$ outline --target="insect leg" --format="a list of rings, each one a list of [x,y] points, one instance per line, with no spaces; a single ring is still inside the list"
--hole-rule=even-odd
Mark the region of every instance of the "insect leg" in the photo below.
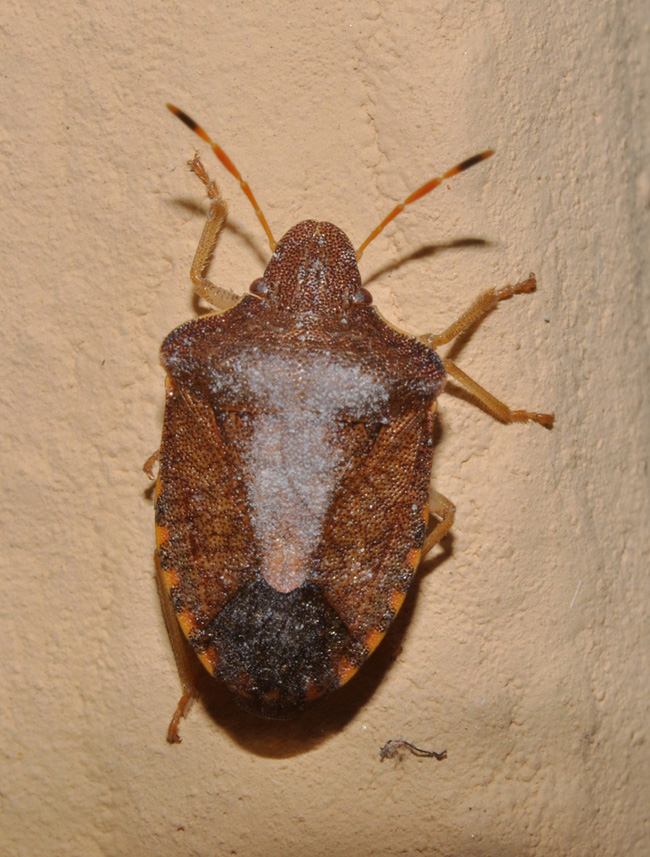
[[[197,684],[194,677],[194,663],[186,641],[182,633],[163,580],[163,573],[157,550],[155,558],[157,586],[166,627],[174,655],[183,692],[168,728],[167,739],[168,743],[181,743],[178,729],[181,717],[186,717],[194,700],[199,694]]]
[[[481,294],[472,304],[456,321],[440,334],[429,334],[419,337],[425,344],[434,349],[448,343],[471,327],[495,308],[500,301],[511,297],[516,294],[533,292],[536,288],[536,280],[535,275],[531,273],[527,279],[514,285],[507,285],[503,287],[490,289]]]
[[[154,468],[157,463],[159,463],[160,455],[160,450],[158,449],[147,459],[143,466],[143,470],[148,477],[152,480],[154,479]]]
[[[514,422],[535,422],[548,429],[552,428],[554,421],[554,415],[550,414],[531,412],[524,410],[513,410],[491,394],[481,386],[449,359],[442,359],[445,371],[470,392],[484,407],[493,417],[506,424]]]
[[[418,338],[432,349],[446,344],[469,329],[497,306],[500,301],[521,293],[529,293],[535,290],[537,282],[533,273],[525,280],[516,284],[488,290],[479,296],[469,308],[456,321],[440,334],[428,334]],[[495,418],[505,423],[533,421],[549,429],[552,427],[554,419],[553,415],[522,410],[513,410],[491,394],[471,378],[452,361],[444,358],[443,363],[448,374],[468,390],[484,407]]]
[[[423,559],[428,553],[448,532],[453,524],[456,508],[452,502],[438,492],[432,490],[429,504],[430,514],[440,519],[439,521],[425,538],[421,555]]]
[[[211,201],[208,211],[206,222],[191,266],[190,277],[197,294],[219,310],[225,310],[234,306],[241,300],[241,296],[216,285],[204,276],[204,272],[209,264],[215,248],[218,236],[226,221],[228,210],[227,203],[223,198],[215,181],[210,179],[198,155],[189,163],[190,169],[203,183],[206,187],[208,196]]]

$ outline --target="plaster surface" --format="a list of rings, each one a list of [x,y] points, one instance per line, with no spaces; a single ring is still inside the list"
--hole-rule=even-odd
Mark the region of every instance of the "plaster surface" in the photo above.
[[[464,2],[249,2],[24,4],[6,0],[0,13],[0,55],[5,85],[0,98],[3,266],[0,501],[2,581],[0,852],[12,857],[94,855],[426,855],[584,857],[648,854],[649,497],[648,486],[648,213],[650,206],[648,6],[641,0],[616,3]],[[142,464],[159,443],[164,395],[157,350],[165,333],[197,312],[187,273],[202,227],[205,193],[184,163],[199,148],[230,204],[231,216],[211,269],[214,281],[243,293],[262,272],[270,251],[239,186],[163,105],[174,101],[207,127],[248,178],[277,237],[304,217],[332,220],[358,245],[394,204],[432,176],[488,146],[498,154],[411,207],[367,250],[361,272],[385,318],[413,334],[441,330],[483,289],[537,273],[538,292],[503,303],[453,355],[462,368],[513,406],[555,410],[556,429],[500,425],[457,395],[442,396],[434,484],[459,507],[453,535],[426,565],[391,634],[359,675],[320,708],[293,723],[265,723],[243,714],[220,688],[206,681],[202,700],[182,724],[183,743],[172,747],[163,738],[180,690],[153,581],[153,508]],[[379,748],[396,736],[448,753],[446,761],[411,757],[379,763]]]

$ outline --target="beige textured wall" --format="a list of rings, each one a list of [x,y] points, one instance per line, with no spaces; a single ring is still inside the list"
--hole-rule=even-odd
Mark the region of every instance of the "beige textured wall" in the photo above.
[[[648,211],[650,198],[647,40],[650,14],[645,2],[342,2],[28,3],[5,0],[2,11],[2,389],[2,656],[1,853],[9,855],[268,855],[621,855],[648,855],[648,830],[648,509]],[[368,252],[361,267],[383,314],[402,328],[419,333],[441,328],[482,289],[536,271],[540,291],[500,306],[457,355],[462,366],[514,405],[555,409],[557,429],[501,426],[457,397],[443,396],[435,484],[459,505],[450,551],[423,576],[386,644],[351,684],[307,718],[280,726],[250,719],[210,682],[173,748],[163,738],[179,691],[152,580],[153,514],[141,462],[158,446],[164,383],[156,352],[165,333],[195,313],[187,272],[201,227],[201,188],[183,165],[199,143],[163,107],[168,99],[180,104],[214,133],[250,180],[277,235],[305,216],[334,220],[358,243],[394,202],[439,170],[489,145],[498,155],[411,208]],[[233,217],[213,267],[214,279],[243,292],[262,271],[268,251],[256,219],[235,183],[214,163]],[[446,762],[411,757],[379,764],[379,746],[397,736],[449,752]],[[469,237],[488,242],[410,259],[419,248]]]

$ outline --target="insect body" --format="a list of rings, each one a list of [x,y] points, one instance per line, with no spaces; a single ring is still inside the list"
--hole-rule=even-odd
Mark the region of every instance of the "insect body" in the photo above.
[[[532,420],[551,427],[552,416],[508,409],[448,361],[442,361],[432,346],[450,341],[507,296],[534,288],[533,276],[521,284],[487,292],[444,334],[417,339],[398,332],[379,317],[361,283],[357,260],[367,243],[405,206],[441,183],[435,178],[395,209],[356,252],[345,234],[331,223],[304,221],[291,229],[277,245],[249,187],[225,154],[185,113],[169,108],[211,145],[220,159],[239,180],[267,232],[273,253],[263,277],[252,284],[250,294],[242,299],[211,284],[202,275],[226,215],[226,206],[197,156],[190,166],[207,187],[212,204],[191,273],[198,292],[224,311],[186,323],[172,332],[162,344],[161,361],[169,377],[156,497],[157,563],[161,596],[185,689],[167,738],[178,742],[178,722],[196,692],[184,659],[178,626],[209,672],[223,680],[242,705],[262,717],[286,717],[302,711],[315,699],[345,683],[378,645],[401,606],[422,555],[442,538],[453,522],[454,505],[429,488],[436,403],[450,373],[503,422]],[[450,177],[488,156],[491,151],[462,163],[442,178]],[[430,511],[438,521],[427,534]]]

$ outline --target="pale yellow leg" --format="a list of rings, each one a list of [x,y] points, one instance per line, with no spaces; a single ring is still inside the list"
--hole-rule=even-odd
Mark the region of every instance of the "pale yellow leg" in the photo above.
[[[155,478],[154,473],[154,469],[155,465],[159,462],[160,450],[156,450],[146,461],[143,466],[143,470],[148,477],[152,480]]]
[[[513,410],[491,394],[481,386],[449,359],[443,359],[443,364],[447,373],[463,386],[478,399],[489,413],[497,419],[504,423],[533,421],[548,429],[552,428],[554,421],[554,415],[523,410]]]
[[[434,349],[441,345],[447,344],[470,327],[495,308],[500,301],[511,297],[516,294],[533,292],[536,288],[536,280],[535,275],[531,273],[527,279],[514,285],[509,284],[498,289],[494,288],[488,290],[481,294],[461,316],[441,334],[430,334],[419,337],[425,344]]]
[[[429,334],[418,338],[432,349],[446,344],[467,330],[497,306],[500,301],[521,293],[530,293],[536,289],[536,277],[531,273],[527,279],[517,284],[488,290],[478,297],[470,307],[456,321],[440,334]],[[469,376],[452,361],[444,358],[443,363],[448,374],[463,386],[478,399],[489,413],[497,419],[505,423],[533,421],[547,428],[551,428],[554,421],[554,415],[523,410],[513,410],[491,394]]]
[[[157,586],[166,627],[174,655],[183,691],[175,712],[168,727],[167,738],[168,743],[181,743],[178,729],[181,717],[186,717],[194,700],[200,694],[195,680],[195,671],[196,663],[180,627],[166,588],[163,581],[163,574],[157,550],[155,557]]]
[[[241,300],[241,296],[216,285],[203,275],[210,261],[215,248],[218,236],[226,221],[228,212],[227,204],[223,198],[215,181],[210,179],[198,155],[189,163],[190,168],[206,187],[208,196],[211,201],[208,211],[206,222],[193,261],[190,272],[190,277],[197,294],[219,310],[225,310],[234,306]]]
[[[425,538],[421,555],[423,559],[435,545],[439,543],[448,532],[453,524],[456,510],[455,505],[448,499],[438,492],[432,491],[430,495],[430,502],[429,504],[430,514],[440,519],[439,521]]]

